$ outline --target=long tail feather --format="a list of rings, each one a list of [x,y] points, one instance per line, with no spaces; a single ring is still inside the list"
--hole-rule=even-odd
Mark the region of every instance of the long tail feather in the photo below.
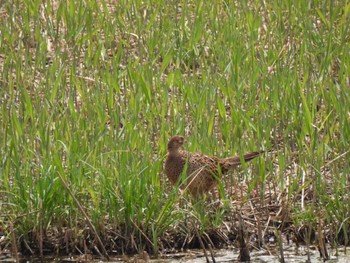
[[[221,168],[223,171],[228,170],[236,166],[241,164],[241,160],[240,156],[233,156],[235,157],[230,157],[222,159],[219,161]],[[255,158],[265,151],[260,151],[258,152],[253,152],[243,155],[243,158],[245,162],[247,162]]]

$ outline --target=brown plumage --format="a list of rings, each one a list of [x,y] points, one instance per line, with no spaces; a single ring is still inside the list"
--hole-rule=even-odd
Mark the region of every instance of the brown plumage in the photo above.
[[[194,195],[201,194],[208,192],[216,186],[219,174],[219,166],[222,174],[226,174],[231,169],[242,163],[239,156],[237,156],[220,159],[219,158],[198,153],[189,153],[180,149],[184,142],[184,137],[176,135],[170,139],[168,145],[168,152],[165,164],[165,173],[172,184],[176,184],[181,177],[184,169],[187,169],[184,176],[185,182],[180,183],[180,187],[187,189]],[[258,156],[262,151],[258,152],[254,152],[243,155],[243,159],[247,162]]]

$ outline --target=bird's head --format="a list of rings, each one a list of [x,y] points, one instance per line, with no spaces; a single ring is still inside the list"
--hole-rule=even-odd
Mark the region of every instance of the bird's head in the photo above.
[[[178,151],[179,148],[183,145],[184,141],[184,137],[177,135],[176,135],[172,137],[169,141],[167,149],[168,149],[168,152],[174,152]]]

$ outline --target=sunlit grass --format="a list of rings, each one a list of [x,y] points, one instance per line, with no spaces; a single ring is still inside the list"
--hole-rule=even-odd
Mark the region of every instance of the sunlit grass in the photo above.
[[[312,3],[284,1],[264,3],[256,1],[197,1],[192,3],[161,1],[145,3],[138,1],[63,1],[43,3],[39,1],[6,1],[1,8],[0,27],[0,92],[1,96],[0,153],[2,160],[0,167],[0,229],[6,233],[7,243],[11,243],[8,227],[13,223],[18,240],[34,240],[41,227],[54,235],[73,228],[77,236],[88,237],[89,233],[82,234],[86,221],[57,175],[62,176],[100,234],[108,243],[111,233],[122,240],[126,250],[152,248],[156,254],[167,233],[181,232],[185,222],[189,219],[188,232],[196,224],[202,233],[221,226],[226,213],[233,213],[237,207],[226,205],[235,198],[229,195],[227,181],[219,185],[225,208],[202,210],[208,203],[195,206],[187,195],[180,197],[177,189],[172,189],[166,181],[161,169],[168,139],[175,134],[186,135],[186,149],[224,157],[236,153],[241,154],[259,149],[272,150],[273,154],[268,154],[235,172],[234,184],[245,182],[248,188],[243,204],[258,193],[263,206],[265,193],[273,194],[268,184],[272,182],[274,194],[285,192],[288,197],[288,207],[292,209],[291,220],[298,224],[310,226],[319,220],[336,230],[335,243],[339,234],[347,245],[349,241],[349,179],[350,105],[349,6],[341,1],[316,1]]]

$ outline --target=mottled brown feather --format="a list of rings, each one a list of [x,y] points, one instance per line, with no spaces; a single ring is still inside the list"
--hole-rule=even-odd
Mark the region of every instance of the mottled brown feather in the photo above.
[[[187,168],[186,173],[184,176],[185,181],[179,182],[181,188],[190,190],[189,191],[194,195],[206,193],[216,186],[219,178],[219,166],[222,174],[226,174],[231,169],[240,164],[241,164],[241,160],[240,156],[237,156],[220,159],[216,157],[198,153],[189,153],[180,149],[184,142],[184,137],[176,135],[169,140],[167,157],[165,163],[165,173],[172,184],[177,184],[186,166],[187,161]],[[247,162],[258,156],[262,151],[260,152],[254,152],[243,155],[243,160]]]

